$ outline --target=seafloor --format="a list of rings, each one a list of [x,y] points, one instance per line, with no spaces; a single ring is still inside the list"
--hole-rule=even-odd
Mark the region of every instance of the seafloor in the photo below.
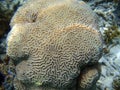
[[[101,63],[102,69],[101,76],[97,83],[97,90],[120,90],[120,0],[82,0],[84,1],[89,5],[90,5],[94,12],[97,14],[100,21],[99,23],[100,29],[101,32],[104,38],[104,52],[102,58],[98,61]],[[11,72],[9,72],[9,69],[13,67],[8,67],[9,62],[9,58],[6,55],[6,39],[7,35],[10,30],[9,24],[12,16],[13,16],[18,7],[22,5],[24,2],[24,0],[0,0],[0,90],[14,90],[12,83],[13,77],[11,76]]]

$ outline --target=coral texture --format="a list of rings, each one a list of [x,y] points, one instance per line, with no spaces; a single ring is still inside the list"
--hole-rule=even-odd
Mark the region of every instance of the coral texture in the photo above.
[[[77,80],[77,78],[80,74],[81,68],[85,67],[88,65],[96,64],[100,57],[101,57],[102,43],[101,36],[98,30],[97,21],[97,17],[92,11],[89,6],[86,5],[83,1],[69,0],[29,0],[29,1],[19,8],[16,13],[13,17],[10,24],[12,29],[8,35],[7,40],[7,54],[13,60],[16,65],[16,71],[15,88],[19,90],[24,86],[23,90],[34,90],[38,88],[42,90],[47,90],[41,88],[47,87],[58,88],[65,90],[69,89],[75,86],[76,86]],[[94,69],[93,72],[94,74]],[[17,82],[18,79],[18,84]]]
[[[78,85],[79,89],[82,90],[96,90],[96,80],[98,80],[100,76],[101,69],[99,64],[94,64],[96,65],[89,66],[85,68],[82,70],[78,80],[79,80]]]

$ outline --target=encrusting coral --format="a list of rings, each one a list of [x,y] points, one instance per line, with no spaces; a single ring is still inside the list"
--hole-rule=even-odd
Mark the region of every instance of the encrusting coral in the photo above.
[[[83,1],[71,0],[39,0],[33,1],[35,0],[29,0],[29,1],[19,8],[13,17],[10,24],[12,29],[8,35],[7,40],[7,55],[12,59],[16,66],[16,76],[14,82],[14,86],[16,90],[72,90],[72,88],[75,90],[77,83],[77,79],[81,73],[81,69],[82,69],[88,66],[92,66],[92,67],[97,63],[101,56],[102,50],[102,40],[101,35],[99,32],[97,22],[97,17],[90,8],[90,7],[86,5]],[[93,74],[91,73],[95,73],[99,74],[99,73],[95,71],[98,69],[92,70],[90,68],[90,72],[88,75]],[[78,83],[81,83],[82,80],[78,80]],[[93,77],[91,77],[94,81],[94,74],[93,75]],[[95,76],[95,78],[95,83],[97,80]],[[86,74],[85,73],[87,79],[87,74],[86,72]],[[85,85],[84,90],[86,87]],[[96,76],[99,77],[99,75]],[[89,84],[92,85],[92,83]]]

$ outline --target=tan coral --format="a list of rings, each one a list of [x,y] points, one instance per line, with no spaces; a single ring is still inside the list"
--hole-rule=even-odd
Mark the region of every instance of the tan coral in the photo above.
[[[96,83],[100,76],[101,69],[101,65],[96,63],[96,65],[89,66],[82,70],[82,71],[79,77],[78,82],[78,88],[81,90],[96,90]]]
[[[33,23],[39,21],[37,22],[41,22],[43,23],[44,21],[44,24],[49,24],[49,23],[53,24],[54,28],[56,25],[58,29],[59,28],[63,26],[67,26],[73,24],[73,23],[80,24],[84,24],[89,26],[89,25],[93,28],[98,26],[94,24],[97,24],[97,20],[98,21],[96,16],[87,4],[82,1],[79,2],[75,0],[39,0],[33,1],[35,0],[30,0],[30,1],[26,3],[26,4],[19,8],[11,21],[11,26],[15,25],[13,24],[24,23]]]
[[[89,64],[93,64],[97,62],[101,56],[102,44],[101,36],[98,30],[96,19],[97,21],[96,16],[88,6],[82,1],[78,2],[79,1],[69,0],[44,0],[39,0],[33,1],[35,0],[29,0],[25,5],[21,6],[13,17],[11,21],[11,25],[12,29],[9,34],[7,40],[7,55],[9,55],[11,59],[12,58],[16,65],[16,78],[18,79],[19,83],[25,83],[25,87],[25,88],[29,88],[29,90],[30,90],[34,89],[32,87],[37,87],[35,88],[46,86],[56,88],[60,88],[64,90],[68,90],[76,85],[77,78],[80,74],[81,67],[84,67]],[[31,88],[27,85],[26,84],[30,84]]]

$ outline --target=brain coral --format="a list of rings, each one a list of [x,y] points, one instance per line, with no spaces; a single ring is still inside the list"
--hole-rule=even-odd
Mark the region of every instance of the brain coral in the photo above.
[[[12,29],[8,35],[7,40],[7,55],[13,60],[16,65],[16,76],[14,85],[16,89],[21,90],[36,90],[50,90],[50,88],[48,89],[39,89],[42,88],[49,88],[47,87],[56,88],[63,88],[63,90],[66,90],[73,87],[77,84],[77,77],[81,74],[80,70],[88,65],[92,65],[96,63],[99,59],[101,57],[102,43],[101,36],[98,30],[97,19],[97,17],[93,12],[88,5],[86,5],[83,1],[71,0],[39,0],[33,1],[35,0],[29,0],[29,1],[19,8],[13,17],[10,24]],[[95,69],[90,71],[92,72],[92,71],[96,73]],[[25,89],[19,89],[23,87],[23,86],[23,84]],[[17,82],[18,79],[18,84]]]

